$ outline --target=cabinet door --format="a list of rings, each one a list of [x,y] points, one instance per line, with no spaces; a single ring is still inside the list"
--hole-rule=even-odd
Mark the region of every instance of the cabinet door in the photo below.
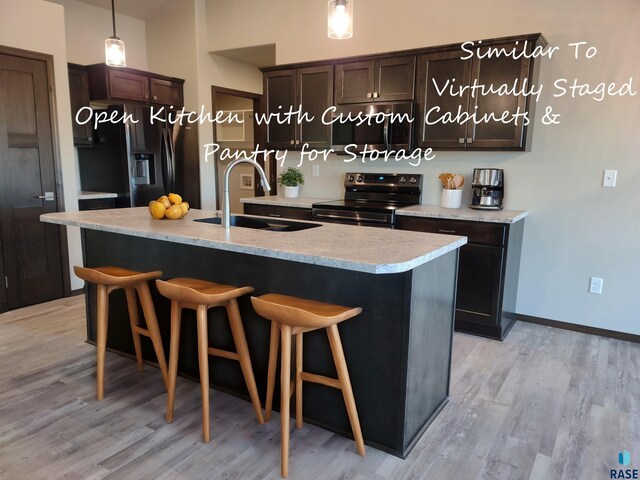
[[[499,324],[499,304],[501,296],[501,285],[504,248],[484,245],[467,244],[460,249],[457,290],[456,311],[456,320],[495,325]]]
[[[150,78],[149,82],[151,102],[155,104],[177,107],[182,107],[184,103],[183,100],[183,87],[182,83],[178,82],[154,78]]]
[[[146,76],[130,72],[127,72],[116,69],[108,69],[109,90],[110,98],[136,101],[145,102],[149,102],[149,80]]]
[[[280,71],[266,72],[264,75],[264,85],[265,109],[266,114],[276,114],[280,112],[287,112],[292,107],[297,108],[296,103],[296,70],[282,70]],[[281,124],[273,117],[266,126],[267,136],[267,144],[270,148],[283,149],[288,149],[295,148],[296,128],[298,124],[294,121],[287,122]]]
[[[303,110],[315,119],[310,122],[304,122],[296,126],[298,131],[296,139],[301,144],[307,143],[312,148],[327,148],[331,146],[331,125],[326,125],[322,123],[323,113],[333,104],[333,66],[327,66],[314,67],[297,69],[297,99]]]
[[[519,89],[523,87],[523,83],[529,76],[531,62],[528,58],[516,59],[509,57],[474,59],[471,82],[477,79],[477,84],[486,86],[493,85],[497,88],[501,85],[513,86],[516,81]],[[524,136],[525,130],[522,117],[518,117],[517,122],[510,122],[506,123],[497,121],[469,125],[467,139],[467,147],[487,149],[524,149]],[[469,113],[475,112],[479,119],[492,113],[499,119],[507,111],[510,117],[517,112],[524,113],[527,107],[527,97],[523,96],[488,94],[490,95],[476,95],[470,100]],[[492,48],[504,48],[510,51],[514,48],[514,44],[494,45]],[[520,45],[521,52],[524,45]]]
[[[461,88],[469,83],[471,71],[471,62],[460,60],[461,51],[451,51],[420,56],[417,88],[418,114],[416,118],[418,137],[418,146],[422,148],[447,149],[459,149],[464,148],[467,134],[467,126],[458,122],[450,123],[445,121],[444,115],[449,114],[454,117],[468,111],[470,94],[467,88],[460,96],[455,94]]]
[[[89,97],[88,74],[85,69],[73,67],[68,67],[70,98],[72,117],[72,128],[74,144],[79,146],[92,144],[92,130],[91,121],[82,125],[76,122],[76,114],[82,107],[89,106]],[[86,117],[82,116],[83,120]]]
[[[414,55],[407,57],[396,57],[375,61],[375,86],[373,96],[375,101],[397,101],[406,100],[410,101],[414,99],[415,67],[416,59]]]
[[[369,102],[373,100],[375,70],[373,61],[366,61],[364,62],[356,62],[336,65],[335,70],[335,80],[336,104],[343,104]]]

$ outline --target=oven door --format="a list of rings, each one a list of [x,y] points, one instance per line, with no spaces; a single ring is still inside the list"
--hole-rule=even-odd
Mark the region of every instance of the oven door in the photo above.
[[[371,149],[382,151],[386,150],[411,149],[412,138],[413,103],[403,102],[404,103],[351,105],[337,107],[332,120],[332,147],[337,154],[362,153],[365,144]],[[349,145],[349,151],[345,153],[345,148]]]
[[[361,226],[369,226],[385,228],[393,228],[394,214],[392,213],[361,212],[350,210],[329,209],[321,208],[312,208],[312,219],[321,222],[347,224]]]

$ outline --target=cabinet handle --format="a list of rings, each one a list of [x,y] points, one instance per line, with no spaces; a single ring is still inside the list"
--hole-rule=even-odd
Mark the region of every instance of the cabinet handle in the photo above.
[[[367,98],[372,98],[373,96],[374,95],[370,92],[367,93]]]
[[[157,100],[158,98],[155,94],[153,97],[154,100]]]
[[[149,99],[149,95],[147,94],[145,94],[144,97],[145,99]]]
[[[293,145],[295,144],[294,140],[290,140],[290,144]]]
[[[457,232],[454,230],[438,229],[438,231],[439,233],[454,234]]]
[[[279,214],[275,214],[271,213],[270,212],[269,217],[281,217],[281,215]]]
[[[299,145],[300,144],[300,140],[295,140],[295,145]]]
[[[473,139],[472,137],[468,137],[467,139],[467,143],[469,144],[473,143]]]
[[[88,139],[87,140],[90,142],[94,139],[90,136],[86,138]]]
[[[378,98],[379,96],[379,92],[374,92],[373,94],[373,98]]]
[[[464,137],[460,137],[458,141],[460,143],[458,144],[463,144],[465,143],[465,139]]]

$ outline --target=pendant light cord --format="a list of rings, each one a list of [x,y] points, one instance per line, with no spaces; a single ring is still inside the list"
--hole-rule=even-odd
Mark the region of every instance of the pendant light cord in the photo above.
[[[113,31],[113,36],[116,37],[116,30],[115,11],[115,3],[114,5],[115,0],[111,0],[112,6],[112,13]]]

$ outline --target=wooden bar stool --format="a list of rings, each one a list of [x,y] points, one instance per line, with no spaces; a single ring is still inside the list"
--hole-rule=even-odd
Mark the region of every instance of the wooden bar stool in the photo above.
[[[138,369],[143,371],[140,335],[148,336],[153,344],[165,386],[167,385],[167,367],[155,310],[147,281],[161,277],[162,272],[158,271],[148,272],[139,272],[118,267],[101,267],[89,268],[74,266],[74,271],[77,276],[87,282],[96,284],[97,288],[97,399],[102,401],[104,394],[104,374],[109,308],[108,295],[113,291],[121,288],[125,290],[132,334]],[[138,325],[138,311],[135,291],[140,299],[147,328]]]
[[[268,422],[271,416],[277,356],[280,336],[282,341],[281,372],[281,473],[284,478],[288,476],[290,405],[291,394],[296,393],[296,428],[302,428],[302,381],[314,382],[341,390],[351,425],[358,453],[364,457],[365,449],[353,393],[337,325],[338,323],[358,315],[363,310],[359,307],[351,308],[277,294],[268,294],[251,298],[254,308],[258,314],[271,321],[271,332],[268,371],[267,393],[265,411],[265,417]],[[302,371],[302,358],[303,334],[321,328],[326,329],[334,362],[338,375],[338,379],[331,378]],[[296,335],[296,367],[295,382],[291,380],[291,336]]]
[[[177,278],[166,281],[155,280],[160,293],[171,300],[171,329],[166,420],[172,423],[176,387],[182,307],[196,310],[198,343],[198,350],[202,403],[202,421],[204,442],[210,441],[209,401],[209,378],[208,355],[217,356],[239,361],[259,424],[264,423],[262,412],[243,326],[237,302],[237,298],[253,291],[252,287],[236,287],[190,278]],[[208,345],[207,309],[220,306],[225,307],[227,312],[236,349],[236,353],[207,346]]]

